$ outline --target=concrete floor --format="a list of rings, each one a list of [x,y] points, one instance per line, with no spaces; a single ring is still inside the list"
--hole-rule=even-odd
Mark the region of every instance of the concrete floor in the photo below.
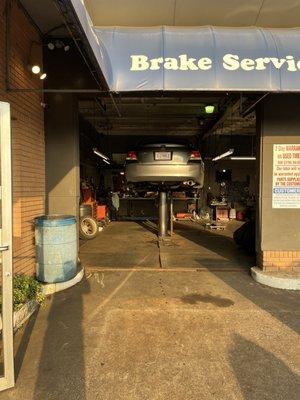
[[[0,394],[0,400],[18,399],[27,400],[122,400],[225,400],[229,399],[246,400],[298,400],[300,392],[300,333],[299,293],[273,289],[261,286],[253,281],[246,269],[232,270],[222,270],[210,268],[194,270],[175,268],[151,269],[145,261],[145,268],[111,270],[99,269],[94,273],[88,273],[85,279],[75,287],[52,297],[15,336],[16,370],[17,381],[15,388]],[[96,253],[96,243],[89,242],[83,248],[93,247]],[[145,232],[142,237],[148,241],[152,236]],[[124,238],[124,242],[130,245],[128,238]],[[131,243],[142,251],[137,243]],[[224,257],[229,261],[229,254]]]
[[[95,239],[81,243],[80,250],[80,258],[82,263],[85,267],[108,268],[155,268],[159,266],[159,255],[156,236],[154,232],[154,228],[145,229],[143,223],[127,222],[112,222],[109,226],[102,231]]]
[[[93,240],[84,242],[80,248],[80,258],[84,266],[93,270],[117,268],[135,268],[196,269],[233,270],[248,269],[255,264],[254,258],[247,255],[235,245],[232,239],[232,232],[241,224],[233,220],[227,227],[225,231],[209,231],[204,229],[201,224],[190,222],[175,222],[175,233],[171,240],[167,240],[159,246],[157,240],[157,229],[154,222],[113,222]]]

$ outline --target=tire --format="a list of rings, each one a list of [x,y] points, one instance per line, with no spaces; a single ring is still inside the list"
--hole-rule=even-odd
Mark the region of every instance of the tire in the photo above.
[[[81,205],[80,206],[80,218],[83,217],[88,216],[92,216],[93,210],[92,211],[92,207],[91,205],[83,204]]]
[[[255,254],[255,234],[256,236],[255,222],[253,221],[248,221],[235,231],[233,235],[233,238],[236,244],[241,247],[245,250],[250,254]]]
[[[98,225],[97,220],[90,216],[85,216],[81,218],[80,217],[79,230],[79,236],[81,239],[88,240],[92,239],[96,237],[98,233]]]

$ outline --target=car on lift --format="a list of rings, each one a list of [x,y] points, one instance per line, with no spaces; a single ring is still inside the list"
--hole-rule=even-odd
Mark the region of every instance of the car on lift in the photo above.
[[[186,189],[196,191],[204,186],[204,164],[201,157],[200,151],[194,149],[186,143],[161,141],[159,142],[151,142],[137,146],[136,150],[128,151],[125,168],[125,174],[128,184],[136,189],[165,187],[170,190],[184,190]]]

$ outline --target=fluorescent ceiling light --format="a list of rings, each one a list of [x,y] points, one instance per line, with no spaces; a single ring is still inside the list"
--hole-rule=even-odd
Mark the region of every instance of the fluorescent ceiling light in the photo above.
[[[103,163],[104,161],[105,163],[110,165],[110,163],[107,159],[103,159]]]
[[[256,157],[252,156],[238,156],[234,157],[230,157],[230,160],[256,160]]]
[[[228,151],[212,159],[212,161],[217,161],[226,157],[229,156],[234,153],[234,149],[229,149]]]
[[[96,149],[93,149],[94,154],[98,155],[100,157],[104,160],[109,160],[109,157],[108,157],[99,151],[95,148]]]

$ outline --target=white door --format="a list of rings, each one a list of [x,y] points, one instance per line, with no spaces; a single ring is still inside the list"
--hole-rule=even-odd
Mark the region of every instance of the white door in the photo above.
[[[2,272],[2,305],[1,316],[2,334],[1,359],[2,363],[0,382],[0,390],[4,390],[14,386],[14,363],[13,340],[13,311],[12,288],[12,194],[11,149],[10,107],[8,103],[0,102],[0,265]]]

